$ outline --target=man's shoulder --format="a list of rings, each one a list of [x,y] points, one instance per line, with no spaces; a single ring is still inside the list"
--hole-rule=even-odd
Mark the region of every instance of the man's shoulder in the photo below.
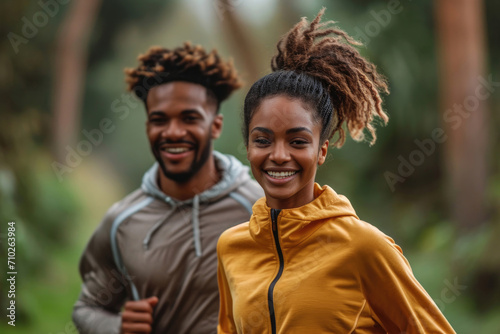
[[[252,205],[260,198],[264,196],[264,192],[260,185],[254,180],[252,179],[248,179],[237,187],[234,192],[236,192],[244,197],[251,202]]]
[[[89,243],[89,244],[98,245],[104,247],[109,247],[110,237],[111,231],[114,223],[119,217],[123,217],[129,214],[141,203],[147,203],[145,202],[149,197],[139,188],[113,204],[107,211],[103,218],[94,231]]]
[[[259,184],[255,181],[249,178],[249,179],[244,181],[239,184],[229,192],[224,195],[223,198],[230,198],[231,202],[224,201],[226,204],[231,206],[227,208],[230,208],[236,210],[242,210],[245,216],[245,220],[247,220],[252,212],[252,207],[256,201],[264,195],[263,191]]]
[[[105,215],[103,220],[103,224],[110,225],[117,219],[120,215],[128,210],[133,210],[134,207],[151,198],[147,195],[144,192],[140,187],[124,197],[120,200],[114,203],[108,210]]]

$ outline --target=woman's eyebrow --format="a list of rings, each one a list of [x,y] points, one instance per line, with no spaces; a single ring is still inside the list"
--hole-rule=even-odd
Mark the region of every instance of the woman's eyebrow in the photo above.
[[[255,131],[259,131],[270,134],[273,134],[273,131],[267,128],[261,127],[256,127],[252,129],[250,133],[253,133]]]
[[[303,131],[310,132],[308,133],[313,134],[311,130],[309,128],[303,127],[297,127],[293,128],[286,130],[286,134],[294,133]]]

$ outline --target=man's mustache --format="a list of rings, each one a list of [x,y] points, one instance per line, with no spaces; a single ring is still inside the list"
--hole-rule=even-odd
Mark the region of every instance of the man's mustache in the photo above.
[[[166,139],[168,140],[163,140],[157,143],[156,143],[155,147],[160,147],[165,144],[187,144],[191,146],[195,146],[197,145],[193,142],[185,140],[180,140],[176,141],[170,140]]]

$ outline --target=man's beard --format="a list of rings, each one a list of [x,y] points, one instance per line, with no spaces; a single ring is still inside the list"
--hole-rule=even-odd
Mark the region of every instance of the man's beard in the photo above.
[[[175,173],[168,171],[160,155],[155,153],[155,157],[159,164],[162,171],[167,178],[172,180],[177,183],[185,183],[189,181],[206,163],[210,155],[211,149],[211,139],[209,135],[206,141],[206,145],[202,149],[200,157],[196,158],[198,155],[198,150],[195,150],[194,155],[195,157],[192,162],[191,165],[187,171],[178,173]]]

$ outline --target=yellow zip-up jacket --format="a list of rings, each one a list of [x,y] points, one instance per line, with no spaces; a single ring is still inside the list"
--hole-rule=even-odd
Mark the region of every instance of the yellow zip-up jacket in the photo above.
[[[255,203],[250,221],[229,229],[222,234],[218,242],[218,278],[220,297],[220,305],[218,333],[339,333],[455,333],[434,302],[415,278],[399,246],[390,238],[373,226],[359,219],[347,198],[337,194],[328,186],[321,187],[315,183],[315,200],[301,207],[279,211],[267,207],[265,197]]]

